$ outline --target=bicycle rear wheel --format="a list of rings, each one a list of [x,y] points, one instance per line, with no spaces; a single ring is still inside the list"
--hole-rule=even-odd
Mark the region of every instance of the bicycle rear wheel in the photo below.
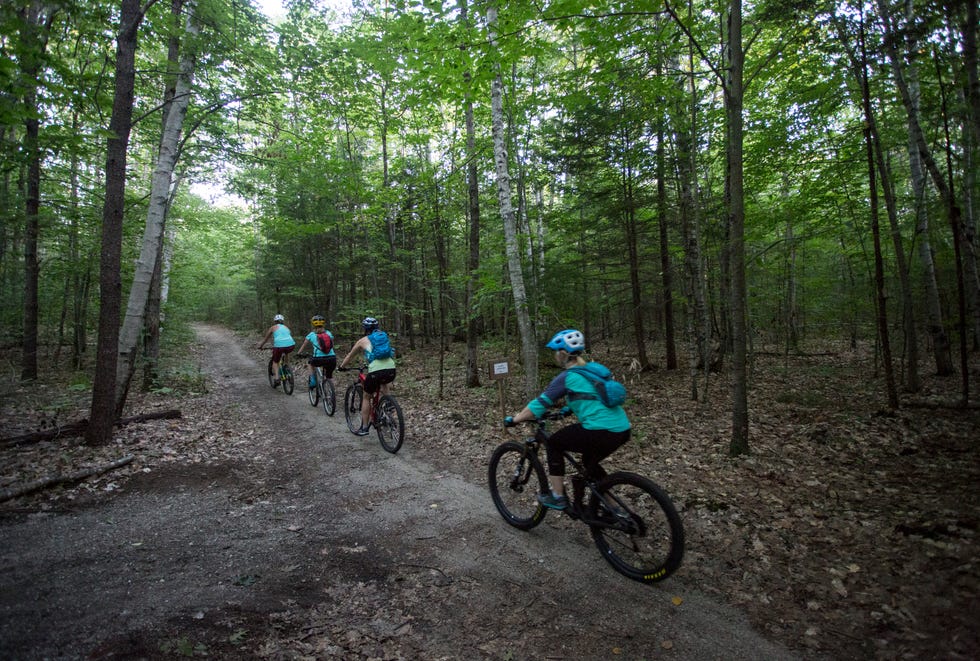
[[[270,387],[275,388],[278,384],[279,381],[277,375],[274,374],[273,369],[273,362],[270,357],[268,364],[268,379]]]
[[[620,573],[632,579],[647,583],[659,582],[669,576],[681,565],[684,549],[684,533],[681,519],[668,495],[651,480],[632,473],[619,472],[609,475],[596,486],[605,502],[591,493],[587,508],[587,518],[590,522],[591,534],[603,557]]]
[[[336,405],[336,395],[333,383],[330,380],[324,379],[321,383],[323,391],[321,394],[321,401],[324,412],[329,416],[334,416]]]
[[[393,396],[385,395],[378,400],[377,409],[374,413],[374,423],[380,443],[385,450],[393,454],[398,452],[404,440],[404,420],[401,408]]]
[[[291,368],[286,365],[283,369],[284,377],[283,384],[284,392],[288,395],[292,395],[294,391],[294,378],[293,373]]]
[[[547,510],[537,500],[538,493],[546,493],[548,488],[547,476],[536,454],[527,448],[526,444],[508,440],[494,450],[489,463],[488,474],[489,488],[494,505],[507,523],[522,530],[528,530],[538,525],[545,517]]]
[[[363,396],[363,391],[360,383],[356,383],[349,386],[345,394],[345,415],[347,426],[351,432],[355,432],[359,430],[361,426],[361,411]]]

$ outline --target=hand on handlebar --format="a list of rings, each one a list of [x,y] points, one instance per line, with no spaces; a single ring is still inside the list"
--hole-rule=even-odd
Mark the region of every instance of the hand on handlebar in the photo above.
[[[504,427],[513,427],[517,424],[512,416],[506,416],[504,419],[503,423]]]

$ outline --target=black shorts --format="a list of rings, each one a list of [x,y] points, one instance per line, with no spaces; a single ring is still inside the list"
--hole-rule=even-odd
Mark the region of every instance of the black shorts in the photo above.
[[[396,375],[396,369],[392,368],[368,373],[364,382],[364,388],[365,392],[372,394],[378,390],[381,385],[393,382]]]
[[[336,355],[332,355],[328,356],[323,356],[311,358],[308,362],[311,366],[324,368],[323,369],[326,378],[332,378],[335,369],[337,364],[337,359]]]

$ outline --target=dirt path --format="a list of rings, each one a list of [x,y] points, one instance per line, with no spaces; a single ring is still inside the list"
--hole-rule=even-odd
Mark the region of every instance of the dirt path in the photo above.
[[[438,469],[413,447],[411,432],[398,456],[384,453],[374,436],[355,438],[338,415],[331,419],[309,404],[302,386],[290,398],[268,388],[257,360],[216,329],[199,327],[199,338],[209,352],[216,432],[227,426],[228,443],[245,443],[241,458],[214,463],[171,462],[130,480],[117,492],[64,511],[5,514],[0,521],[0,659],[169,658],[207,654],[211,658],[322,658],[651,659],[791,659],[795,655],[751,631],[742,614],[712,602],[679,578],[648,587],[619,576],[600,559],[585,529],[551,515],[537,530],[525,534],[502,523],[484,487]],[[420,420],[406,420],[412,434],[422,433]]]

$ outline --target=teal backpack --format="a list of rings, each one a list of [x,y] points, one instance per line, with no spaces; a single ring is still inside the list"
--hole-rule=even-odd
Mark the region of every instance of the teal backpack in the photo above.
[[[394,356],[394,350],[390,342],[388,335],[384,331],[378,330],[374,330],[368,337],[372,347],[371,355],[373,360],[391,358]]]
[[[568,368],[568,371],[577,373],[587,378],[596,389],[598,396],[590,393],[580,393],[570,392],[567,398],[571,401],[581,399],[597,399],[610,408],[621,406],[626,402],[626,390],[623,384],[613,379],[610,369],[599,363],[591,362],[584,366]]]

